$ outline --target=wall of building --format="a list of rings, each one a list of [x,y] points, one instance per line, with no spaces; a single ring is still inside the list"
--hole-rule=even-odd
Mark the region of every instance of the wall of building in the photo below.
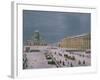
[[[90,49],[91,43],[90,34],[85,34],[87,35],[76,36],[64,38],[59,44],[59,47],[65,48],[69,48],[80,49],[84,50],[85,49]]]

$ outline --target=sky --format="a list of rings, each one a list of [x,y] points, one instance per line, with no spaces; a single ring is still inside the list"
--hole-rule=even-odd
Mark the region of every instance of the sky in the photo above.
[[[86,33],[90,33],[91,29],[91,14],[89,13],[83,13],[67,12],[61,12],[45,11],[41,11],[27,10],[23,10],[23,39],[24,41],[32,39],[32,34],[33,36],[34,31],[38,30],[40,33],[43,39],[47,41],[45,42],[53,43],[57,42],[61,40],[66,37],[71,36],[79,35],[82,34]]]

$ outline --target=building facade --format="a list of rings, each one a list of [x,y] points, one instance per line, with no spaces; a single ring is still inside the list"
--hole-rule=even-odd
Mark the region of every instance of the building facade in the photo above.
[[[46,41],[43,39],[42,38],[42,37],[39,31],[35,31],[34,33],[33,31],[32,39],[31,40],[27,40],[25,43],[26,45],[31,46],[42,46],[47,45]]]
[[[69,37],[67,37],[63,39],[61,39],[63,40],[59,42],[59,47],[66,48],[76,49],[83,50],[90,49],[91,47],[90,48],[91,44],[91,38],[90,34],[84,34],[75,36]]]

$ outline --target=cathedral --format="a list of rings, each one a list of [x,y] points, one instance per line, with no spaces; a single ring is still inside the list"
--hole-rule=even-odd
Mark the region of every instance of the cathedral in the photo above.
[[[38,30],[36,30],[35,32],[34,30],[31,40],[27,40],[26,43],[26,45],[33,46],[43,46],[47,45],[46,41],[45,41]]]

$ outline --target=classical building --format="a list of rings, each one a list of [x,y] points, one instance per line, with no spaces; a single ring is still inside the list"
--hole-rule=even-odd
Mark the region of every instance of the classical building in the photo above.
[[[91,39],[90,34],[84,34],[80,35],[74,36],[63,38],[65,39],[61,39],[63,40],[59,42],[59,47],[65,48],[78,49],[85,50],[86,49],[90,49],[91,43]]]
[[[47,45],[46,41],[43,39],[42,38],[42,37],[39,31],[38,32],[37,30],[33,32],[32,39],[31,40],[27,40],[25,44],[31,46],[37,46],[35,45],[39,46],[41,46],[44,45],[42,46]]]

